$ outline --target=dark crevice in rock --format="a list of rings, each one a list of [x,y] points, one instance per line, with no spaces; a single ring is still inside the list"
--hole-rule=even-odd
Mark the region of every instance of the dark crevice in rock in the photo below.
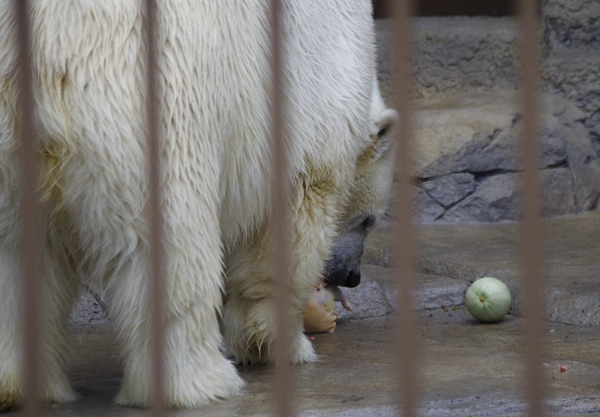
[[[448,211],[449,210],[446,210],[438,216],[432,221],[435,222],[436,222],[444,217]]]
[[[420,187],[426,195],[432,199],[437,204],[445,210],[442,213],[435,217],[433,221],[435,222],[441,219],[451,210],[462,203],[476,192],[480,183],[489,178],[502,175],[513,174],[518,174],[522,171],[515,170],[495,169],[495,170],[475,172],[467,171],[462,171],[450,173],[450,174],[420,179],[421,184],[432,181],[437,180],[446,176],[457,174],[468,174],[473,175],[476,183],[475,188],[451,204],[444,204],[431,193],[423,187]],[[549,169],[564,168],[569,168],[569,164],[566,158],[555,163],[539,169],[541,171]],[[573,187],[575,187],[575,179],[571,171]],[[579,208],[577,200],[575,200],[575,207]]]
[[[444,212],[437,216],[434,220],[435,223],[437,221],[444,217],[447,213],[449,211],[453,208],[461,203],[466,199],[468,198],[476,192],[477,188],[474,189],[474,190],[470,192],[462,198],[451,204],[452,205],[445,206],[440,203],[436,200],[434,199],[440,206],[444,208]]]
[[[591,133],[590,136],[591,140],[597,155],[600,159],[600,135],[594,134],[596,133]],[[600,116],[600,112],[598,112],[599,114]]]
[[[423,177],[418,179],[418,183],[424,183],[436,180],[450,175],[459,174],[470,174],[474,176],[476,180],[480,178],[488,177],[498,175],[517,172],[517,171],[502,169],[494,169],[496,170],[482,171],[473,171],[465,170],[453,172],[447,174],[435,176],[427,177]]]
[[[573,198],[575,206],[575,209],[576,213],[580,213],[583,209],[582,204],[581,206],[578,200],[577,191],[576,193],[577,187],[575,174],[572,168],[569,171],[571,175],[571,179],[572,187],[574,191],[573,194]]]
[[[599,201],[600,201],[600,194],[598,195],[597,195],[594,201],[591,205],[589,211],[593,211],[597,210]]]
[[[463,172],[471,174],[475,176],[475,180],[479,182],[483,179],[499,175],[509,174],[514,173],[518,174],[523,172],[519,170],[495,169],[497,170],[493,170],[476,172],[463,171]],[[566,158],[557,162],[546,166],[539,169],[540,170],[559,168],[565,168],[569,167],[568,161]]]
[[[522,115],[518,113],[514,115],[514,117],[511,122],[513,127],[521,120],[522,116]]]
[[[475,180],[480,183],[481,179],[482,179],[494,176],[512,173],[517,172],[517,171],[501,169],[497,169],[495,170],[476,172],[470,172],[471,174],[475,176]]]
[[[566,158],[553,164],[548,165],[542,169],[566,168],[570,167],[569,166],[568,160]]]
[[[424,188],[422,187],[420,187],[425,194],[432,199],[432,200],[443,208],[446,209],[446,207],[442,204],[430,193]]]
[[[441,219],[447,214],[448,210],[445,210],[445,211],[434,219],[433,222],[436,222]]]
[[[488,147],[500,134],[502,130],[500,129],[496,129],[486,138],[487,140],[484,144],[482,150]]]

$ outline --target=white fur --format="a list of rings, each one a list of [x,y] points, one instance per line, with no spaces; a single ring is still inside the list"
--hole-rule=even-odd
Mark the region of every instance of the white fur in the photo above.
[[[270,361],[274,330],[271,261],[269,121],[268,93],[270,86],[268,19],[268,0],[172,0],[159,2],[159,79],[162,147],[167,285],[167,390],[169,407],[193,407],[238,391],[242,384],[233,365],[221,352],[222,339],[217,316],[222,307],[222,290],[226,295],[222,321],[226,353],[239,362]],[[126,373],[116,402],[128,405],[148,405],[148,321],[145,313],[148,215],[145,131],[145,49],[139,0],[36,0],[31,2],[32,42],[38,129],[44,168],[45,271],[44,298],[44,395],[48,402],[72,401],[75,397],[64,372],[67,316],[81,280],[103,288],[108,296],[111,315],[118,329]],[[293,362],[314,360],[313,348],[302,334],[301,311],[326,258],[354,173],[356,160],[366,143],[374,58],[371,12],[369,0],[289,0],[285,8],[284,30],[289,136],[292,273]],[[0,397],[21,398],[20,343],[16,242],[18,229],[15,151],[16,145],[14,19],[11,0],[0,0],[0,318]],[[228,280],[223,283],[223,262]]]
[[[351,196],[342,216],[343,221],[347,222],[367,214],[372,216],[378,221],[382,219],[389,207],[392,190],[393,174],[395,155],[395,140],[399,127],[399,115],[396,110],[387,108],[381,96],[378,82],[374,81],[373,87],[368,128],[371,144],[358,158],[356,174],[351,189]]]
[[[372,228],[384,218],[389,207],[393,177],[394,155],[394,140],[397,134],[399,116],[395,110],[387,108],[382,100],[377,80],[373,84],[368,130],[369,134],[369,144],[357,158],[355,176],[351,187],[349,199],[341,214],[339,231],[336,237],[323,275],[326,282],[331,285],[342,286],[354,286],[359,284],[361,259],[364,253],[366,240]]]

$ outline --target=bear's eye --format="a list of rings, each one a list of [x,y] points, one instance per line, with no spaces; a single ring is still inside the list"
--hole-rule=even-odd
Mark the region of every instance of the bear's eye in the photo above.
[[[374,225],[376,221],[375,217],[371,216],[368,216],[363,220],[362,225],[365,229],[372,227]]]
[[[379,139],[381,138],[387,133],[388,129],[389,126],[387,125],[380,129],[379,132],[377,134],[377,138]]]

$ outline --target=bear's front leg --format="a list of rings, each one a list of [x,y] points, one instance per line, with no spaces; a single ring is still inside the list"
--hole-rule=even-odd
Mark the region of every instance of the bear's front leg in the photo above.
[[[256,297],[252,296],[247,297],[230,294],[224,307],[222,328],[226,344],[226,353],[237,363],[245,365],[257,363],[269,363],[274,362],[275,358],[276,326],[275,319],[276,310],[275,299],[271,293]],[[292,302],[288,311],[288,318],[287,323],[290,328],[288,333],[290,337],[288,341],[291,347],[290,356],[290,362],[296,364],[315,361],[317,358],[313,346],[303,333],[303,327],[302,310],[294,306]]]
[[[239,363],[272,362],[276,358],[273,346],[275,342],[275,284],[272,272],[273,254],[272,242],[273,232],[270,223],[266,222],[254,235],[226,249],[226,295],[222,324],[228,355]],[[313,362],[317,357],[311,344],[304,334],[302,314],[309,296],[321,274],[335,234],[338,208],[342,206],[343,193],[330,180],[333,176],[320,181],[303,177],[292,201],[289,219],[290,243],[290,292],[287,323],[290,327],[291,363]]]

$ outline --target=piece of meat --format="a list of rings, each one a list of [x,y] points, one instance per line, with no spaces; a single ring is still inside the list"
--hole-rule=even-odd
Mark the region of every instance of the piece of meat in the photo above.
[[[323,279],[320,279],[308,301],[303,315],[304,321],[305,332],[310,333],[334,332],[336,326],[337,314],[334,294],[331,287],[325,285]]]
[[[337,286],[329,286],[325,288],[330,288],[334,295],[334,300],[341,303],[344,308],[349,311],[353,311],[353,308],[347,300],[341,289]]]
[[[336,302],[340,302],[345,309],[351,311],[352,307],[339,287],[327,285],[321,276],[316,286],[307,303],[305,311],[303,315],[304,321],[305,332],[310,333],[334,332],[336,326],[337,314]]]

